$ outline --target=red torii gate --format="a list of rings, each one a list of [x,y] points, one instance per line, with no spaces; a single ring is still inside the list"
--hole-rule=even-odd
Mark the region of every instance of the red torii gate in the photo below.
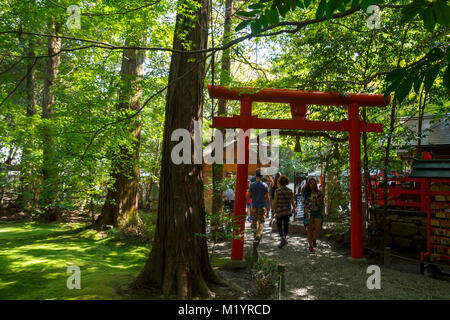
[[[382,94],[345,94],[325,92],[282,89],[272,89],[238,88],[228,89],[224,87],[207,85],[211,98],[227,100],[241,100],[240,115],[233,115],[233,117],[213,117],[213,128],[240,128],[244,132],[251,128],[256,129],[280,129],[334,131],[349,131],[350,167],[351,222],[351,257],[357,259],[363,258],[363,239],[361,173],[360,132],[382,132],[382,124],[368,123],[359,119],[359,106],[366,106],[384,107],[389,104],[390,96],[385,100]],[[245,200],[248,175],[249,151],[249,137],[240,135],[238,144],[242,143],[242,138],[245,137],[245,164],[237,164],[235,199],[235,204],[233,217],[236,224],[232,244],[231,260],[242,260],[243,258],[246,198]],[[314,121],[306,120],[307,104],[323,105],[348,106],[348,120],[341,120],[340,122]],[[252,102],[290,103],[292,120],[282,119],[261,119],[256,116],[252,115]],[[238,148],[238,159],[239,153],[241,148]]]

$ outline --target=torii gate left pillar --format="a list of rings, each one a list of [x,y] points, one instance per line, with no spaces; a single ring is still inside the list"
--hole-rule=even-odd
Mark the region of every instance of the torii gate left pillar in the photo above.
[[[241,107],[239,120],[241,129],[238,138],[238,146],[237,150],[239,159],[243,156],[239,154],[244,150],[245,155],[245,163],[241,163],[238,160],[236,176],[235,199],[233,217],[233,233],[231,259],[234,260],[243,260],[244,237],[243,235],[245,227],[246,194],[248,175],[249,153],[249,136],[244,134],[249,128],[250,130],[252,101],[249,97],[244,97],[241,101]],[[242,143],[244,143],[244,147],[242,149]]]

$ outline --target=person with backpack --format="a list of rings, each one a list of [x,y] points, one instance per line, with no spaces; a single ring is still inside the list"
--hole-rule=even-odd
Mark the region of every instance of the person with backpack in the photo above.
[[[317,247],[317,240],[320,235],[322,225],[323,221],[323,217],[322,212],[324,208],[324,198],[322,193],[318,190],[317,182],[314,178],[310,178],[307,183],[305,187],[304,196],[304,224],[307,231],[307,237],[309,245],[309,252],[315,252],[315,248]]]
[[[295,212],[296,203],[295,202],[293,193],[287,186],[290,182],[288,176],[282,175],[277,181],[278,185],[274,197],[272,211],[276,219],[278,230],[281,240],[278,246],[280,249],[288,243],[286,239],[288,232],[289,220],[293,212]]]

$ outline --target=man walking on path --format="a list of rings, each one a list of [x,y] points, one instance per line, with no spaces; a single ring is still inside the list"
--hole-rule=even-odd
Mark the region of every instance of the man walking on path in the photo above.
[[[262,237],[265,219],[266,210],[267,210],[270,199],[269,198],[269,189],[266,183],[262,182],[262,176],[259,168],[256,172],[256,181],[251,184],[248,191],[247,203],[251,197],[252,201],[252,210],[251,214],[252,218],[252,228],[254,237],[253,244],[253,255],[256,261],[258,259],[258,255],[257,250],[259,243]]]

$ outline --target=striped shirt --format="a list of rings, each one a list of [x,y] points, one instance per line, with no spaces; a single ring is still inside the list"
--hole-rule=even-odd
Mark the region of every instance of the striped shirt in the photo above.
[[[293,194],[291,190],[287,187],[286,186],[282,186],[276,190],[275,194],[277,198],[276,206],[276,210],[275,212],[277,217],[281,217],[283,216],[290,215],[291,213],[291,203]]]

